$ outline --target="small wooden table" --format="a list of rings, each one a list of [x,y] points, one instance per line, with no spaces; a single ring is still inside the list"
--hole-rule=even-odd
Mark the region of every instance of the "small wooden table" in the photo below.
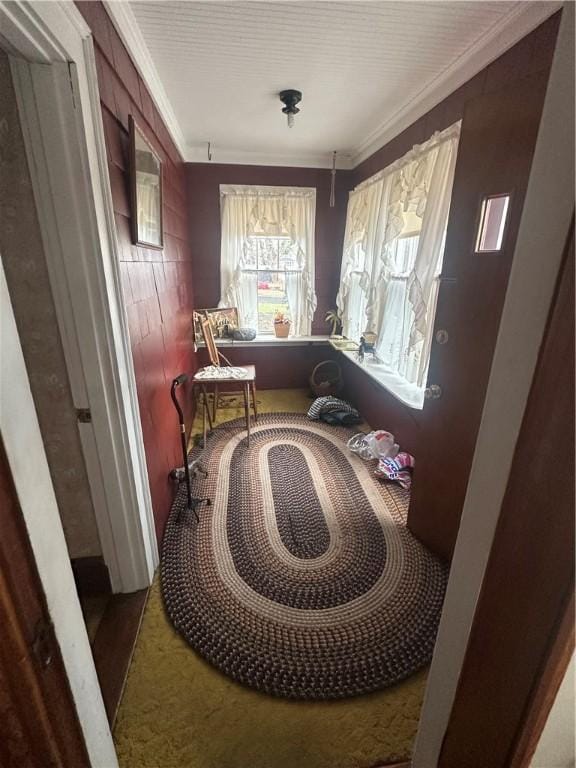
[[[247,435],[247,444],[250,445],[250,427],[251,389],[253,394],[255,417],[257,419],[255,386],[256,372],[254,365],[234,366],[247,371],[247,375],[241,378],[230,376],[223,376],[207,377],[195,375],[192,382],[199,385],[203,395],[203,421],[204,445],[206,442],[206,416],[211,430],[213,426],[208,401],[208,396],[207,385],[214,385],[214,397],[217,398],[218,394],[218,385],[223,384],[229,384],[242,385],[243,393]],[[222,366],[220,371],[225,371],[227,366]],[[214,417],[216,412],[216,408],[214,408]]]

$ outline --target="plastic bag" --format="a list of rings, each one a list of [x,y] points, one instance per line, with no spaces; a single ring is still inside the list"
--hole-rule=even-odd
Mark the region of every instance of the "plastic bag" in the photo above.
[[[347,444],[350,450],[366,460],[392,458],[398,454],[399,446],[394,441],[394,436],[390,433],[383,430],[376,430],[367,434],[363,433],[359,433],[350,438]]]
[[[412,480],[411,472],[414,466],[414,458],[406,452],[401,452],[394,458],[391,457],[380,459],[375,474],[379,477],[383,479],[396,482],[403,488],[409,490],[411,486]]]

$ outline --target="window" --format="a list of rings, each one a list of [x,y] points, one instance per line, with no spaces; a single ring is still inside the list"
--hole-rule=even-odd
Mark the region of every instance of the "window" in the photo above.
[[[502,247],[510,199],[510,195],[506,194],[485,197],[481,206],[480,218],[475,249],[476,253],[500,251]]]
[[[415,147],[401,159],[351,192],[348,206],[340,289],[337,300],[345,336],[356,341],[366,332],[376,333],[375,360],[371,365],[371,373],[398,397],[411,406],[421,408],[423,404],[448,215],[460,126],[459,122],[442,133],[435,134],[427,143]]]
[[[414,365],[418,365],[418,351],[410,348],[409,337],[414,320],[414,310],[409,299],[408,280],[414,268],[419,239],[419,231],[407,234],[401,234],[392,244],[390,250],[390,268],[388,278],[386,302],[384,307],[381,328],[376,348],[378,357],[383,364],[391,370],[395,370],[409,380]]]
[[[259,334],[272,334],[274,317],[279,312],[291,320],[291,336],[309,335],[316,304],[314,285],[314,254],[315,188],[253,187],[223,185],[220,189],[222,224],[221,259],[221,278],[222,286],[220,306],[237,306],[241,325],[257,329]]]
[[[302,270],[298,260],[297,248],[288,237],[267,237],[260,234],[247,237],[244,263],[242,268],[245,273],[256,272],[256,302],[258,318],[257,327],[259,334],[274,334],[273,322],[278,312],[285,316],[291,316],[288,294],[292,274],[298,279]]]

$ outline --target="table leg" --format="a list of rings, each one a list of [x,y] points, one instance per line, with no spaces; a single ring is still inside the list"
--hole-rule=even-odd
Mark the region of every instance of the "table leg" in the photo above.
[[[209,429],[212,430],[213,426],[208,399],[208,395],[205,383],[200,385],[202,390],[204,406],[206,410],[206,413],[208,420]]]
[[[254,410],[255,421],[257,421],[258,416],[257,409],[257,405],[256,386],[255,381],[252,381],[251,387],[252,389],[253,408]]]
[[[218,383],[214,383],[214,391],[213,398],[214,396],[213,405],[213,423],[216,423],[217,402],[218,400]]]
[[[202,447],[204,448],[206,447],[207,431],[206,422],[207,424],[206,415],[207,414],[206,399],[204,395],[202,397],[202,434],[203,438]]]
[[[250,410],[249,401],[250,395],[249,384],[247,381],[244,388],[244,397],[245,413],[247,433],[247,444],[249,447],[250,441]]]

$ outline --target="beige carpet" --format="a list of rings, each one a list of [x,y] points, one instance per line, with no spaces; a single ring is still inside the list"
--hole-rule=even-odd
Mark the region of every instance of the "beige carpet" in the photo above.
[[[237,684],[217,671],[196,654],[173,629],[164,614],[157,581],[151,591],[116,724],[114,735],[122,768],[369,768],[385,762],[406,757],[411,753],[424,692],[427,673],[421,672],[399,685],[374,694],[336,702],[295,702],[272,698]],[[311,402],[304,391],[283,390],[258,393],[260,411],[305,411]],[[219,422],[243,415],[237,399],[233,406],[219,411]]]

